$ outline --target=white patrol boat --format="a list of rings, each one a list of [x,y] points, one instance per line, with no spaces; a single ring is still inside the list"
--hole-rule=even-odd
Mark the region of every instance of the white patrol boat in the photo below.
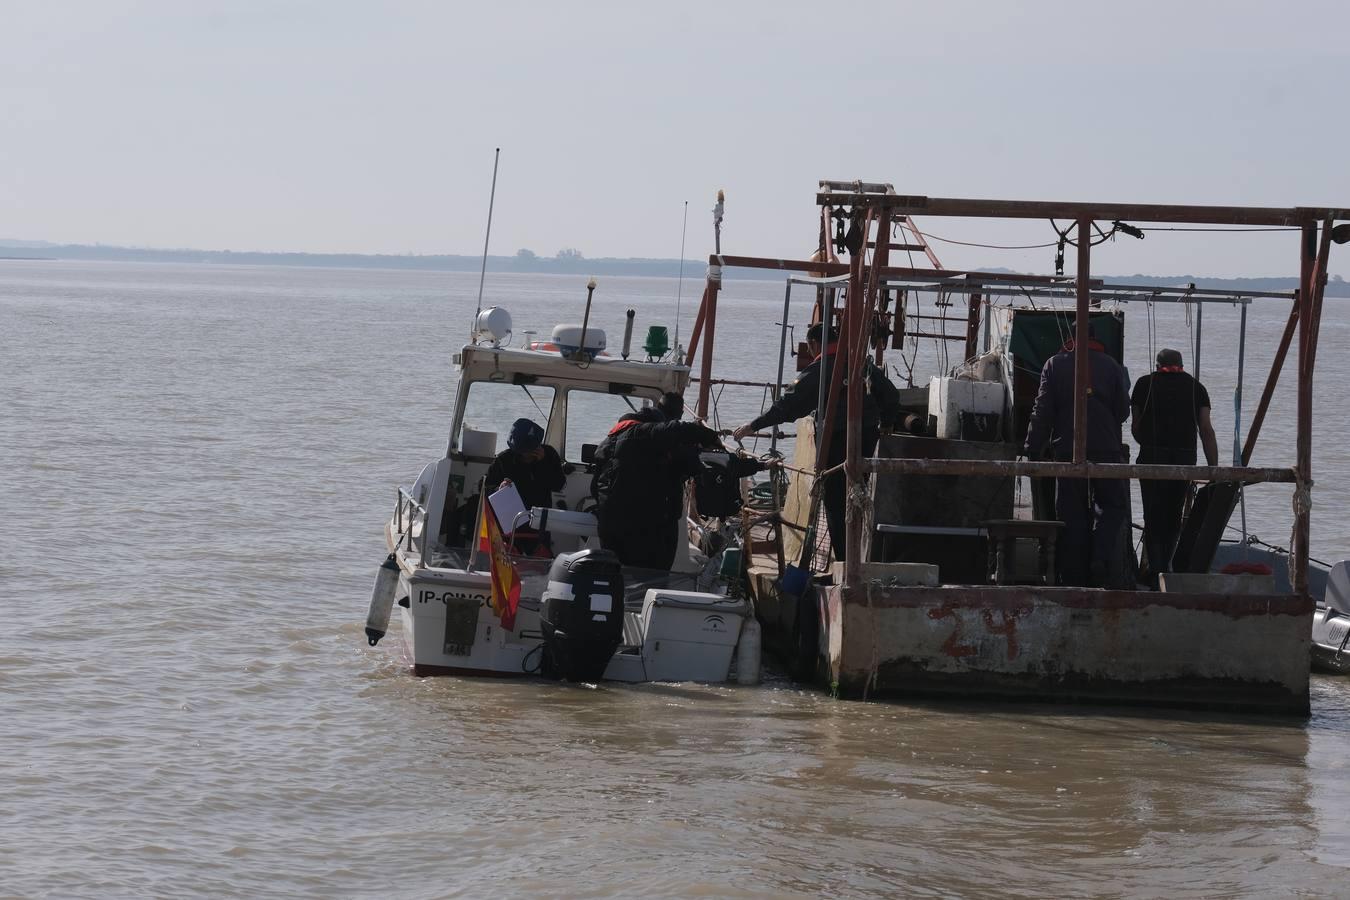
[[[492,306],[477,316],[473,338],[454,358],[459,376],[447,455],[427,465],[411,487],[401,487],[385,532],[389,555],[378,573],[365,632],[372,647],[385,635],[393,607],[398,607],[406,655],[416,675],[502,676],[542,675],[582,680],[725,682],[736,652],[738,681],[755,683],[759,669],[759,628],[745,600],[730,596],[718,572],[725,550],[710,558],[682,540],[671,572],[620,568],[616,557],[600,549],[590,493],[595,447],[616,419],[667,392],[683,393],[691,374],[677,353],[666,352],[663,327],[649,333],[644,362],[628,358],[634,312],[629,311],[622,358],[607,354],[605,332],[593,327],[559,325],[549,341],[507,348],[512,321],[504,309]],[[477,549],[484,476],[499,449],[499,437],[521,416],[544,425],[545,440],[563,459],[566,482],[548,509],[529,509],[528,525],[550,533],[554,559],[509,555],[522,584],[515,621],[508,630],[492,606],[489,554]],[[504,532],[526,523],[523,512],[516,523],[501,522]]]

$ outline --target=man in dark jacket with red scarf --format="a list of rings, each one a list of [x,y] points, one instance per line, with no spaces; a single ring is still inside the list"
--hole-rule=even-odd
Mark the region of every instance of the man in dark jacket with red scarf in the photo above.
[[[840,350],[836,328],[830,328],[828,348],[822,348],[823,327],[816,323],[807,331],[807,346],[814,360],[800,373],[798,378],[767,411],[734,431],[733,435],[738,441],[760,429],[816,414],[818,423],[824,412],[818,409],[822,378],[828,390],[834,364]],[[879,368],[868,361],[865,365],[862,418],[862,456],[870,457],[875,450],[881,428],[892,429],[900,414],[898,391]],[[826,477],[823,487],[823,499],[833,554],[837,561],[845,558],[845,508],[846,476],[841,470]],[[847,422],[847,386],[844,378],[832,426],[825,468],[832,468],[844,462]],[[824,361],[822,366],[822,349],[826,349]]]
[[[1061,584],[1108,587],[1120,582],[1123,557],[1122,532],[1129,519],[1128,483],[1124,480],[1061,478],[1057,479],[1056,514],[1065,525],[1058,544],[1057,560]],[[1027,434],[1025,456],[1044,460],[1048,443],[1052,460],[1073,461],[1075,361],[1072,339],[1044,364]],[[1089,345],[1089,387],[1086,407],[1087,461],[1119,464],[1124,461],[1121,426],[1129,414],[1129,384],[1124,368],[1111,357],[1093,333]]]
[[[672,566],[682,532],[685,481],[697,472],[699,447],[716,448],[721,446],[718,434],[700,423],[679,421],[684,405],[679,394],[665,394],[658,404],[622,416],[596,451],[592,493],[598,501],[596,510],[601,546],[616,553],[625,566],[668,571]]]

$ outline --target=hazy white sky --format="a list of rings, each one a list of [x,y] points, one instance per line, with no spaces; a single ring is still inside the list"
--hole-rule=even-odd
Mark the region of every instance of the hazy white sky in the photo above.
[[[728,191],[724,250],[778,256],[807,254],[814,245],[816,181],[823,177],[891,181],[902,193],[999,198],[1350,206],[1345,101],[1350,75],[1350,4],[1339,2],[1074,2],[677,3],[139,2],[0,1],[0,237],[172,247],[361,252],[480,252],[494,146],[503,147],[492,251],[579,249],[588,256],[677,256],[683,200],[690,205],[689,257],[711,249],[708,210],[717,187]],[[1154,234],[1101,247],[1093,268],[1112,273],[1288,274],[1297,267],[1293,235],[1187,236]],[[1027,244],[1052,238],[1048,223],[994,224],[932,219],[924,223],[938,235]],[[937,245],[946,264],[1047,271],[1053,252],[996,252]]]

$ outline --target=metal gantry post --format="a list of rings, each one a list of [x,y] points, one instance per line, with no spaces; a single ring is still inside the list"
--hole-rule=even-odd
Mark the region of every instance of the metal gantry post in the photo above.
[[[1291,311],[1271,365],[1263,392],[1243,446],[1241,458],[1241,466],[1250,464],[1256,442],[1275,390],[1300,317],[1302,290],[1291,305]]]
[[[1294,500],[1294,525],[1290,564],[1290,574],[1293,590],[1302,596],[1307,593],[1307,560],[1310,529],[1310,511],[1304,497],[1310,475],[1311,463],[1311,414],[1312,410],[1311,379],[1307,366],[1312,340],[1312,287],[1315,276],[1317,226],[1313,223],[1305,223],[1302,229],[1300,246],[1299,353],[1297,384],[1296,482]]]
[[[708,414],[708,404],[711,387],[711,375],[716,322],[716,312],[721,274],[719,270],[716,278],[709,276],[705,293],[703,308],[703,352],[700,369],[700,385],[696,412],[699,419],[706,421]]]
[[[1090,388],[1089,351],[1090,269],[1091,218],[1081,216],[1078,220],[1077,289],[1077,305],[1075,341],[1074,417],[1073,462],[1078,463],[1086,462],[1087,422],[1086,417],[1087,394]]]
[[[967,361],[978,355],[978,348],[979,326],[981,315],[981,294],[977,291],[972,291],[969,296],[968,305],[968,313],[965,352],[965,357]]]

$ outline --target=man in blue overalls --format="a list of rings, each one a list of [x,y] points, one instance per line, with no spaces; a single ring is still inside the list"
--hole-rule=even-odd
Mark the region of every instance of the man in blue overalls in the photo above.
[[[1064,524],[1056,556],[1060,584],[1112,588],[1121,582],[1124,557],[1123,531],[1129,519],[1128,483],[1124,480],[1061,478],[1056,483],[1056,515]],[[1072,461],[1074,436],[1074,343],[1071,338],[1042,368],[1039,388],[1031,415],[1024,452],[1029,459],[1047,459],[1047,443],[1054,461]],[[1105,352],[1105,348],[1092,333],[1089,343],[1089,385],[1087,401],[1087,461],[1119,464],[1124,461],[1121,426],[1128,416],[1130,387],[1124,368]]]

